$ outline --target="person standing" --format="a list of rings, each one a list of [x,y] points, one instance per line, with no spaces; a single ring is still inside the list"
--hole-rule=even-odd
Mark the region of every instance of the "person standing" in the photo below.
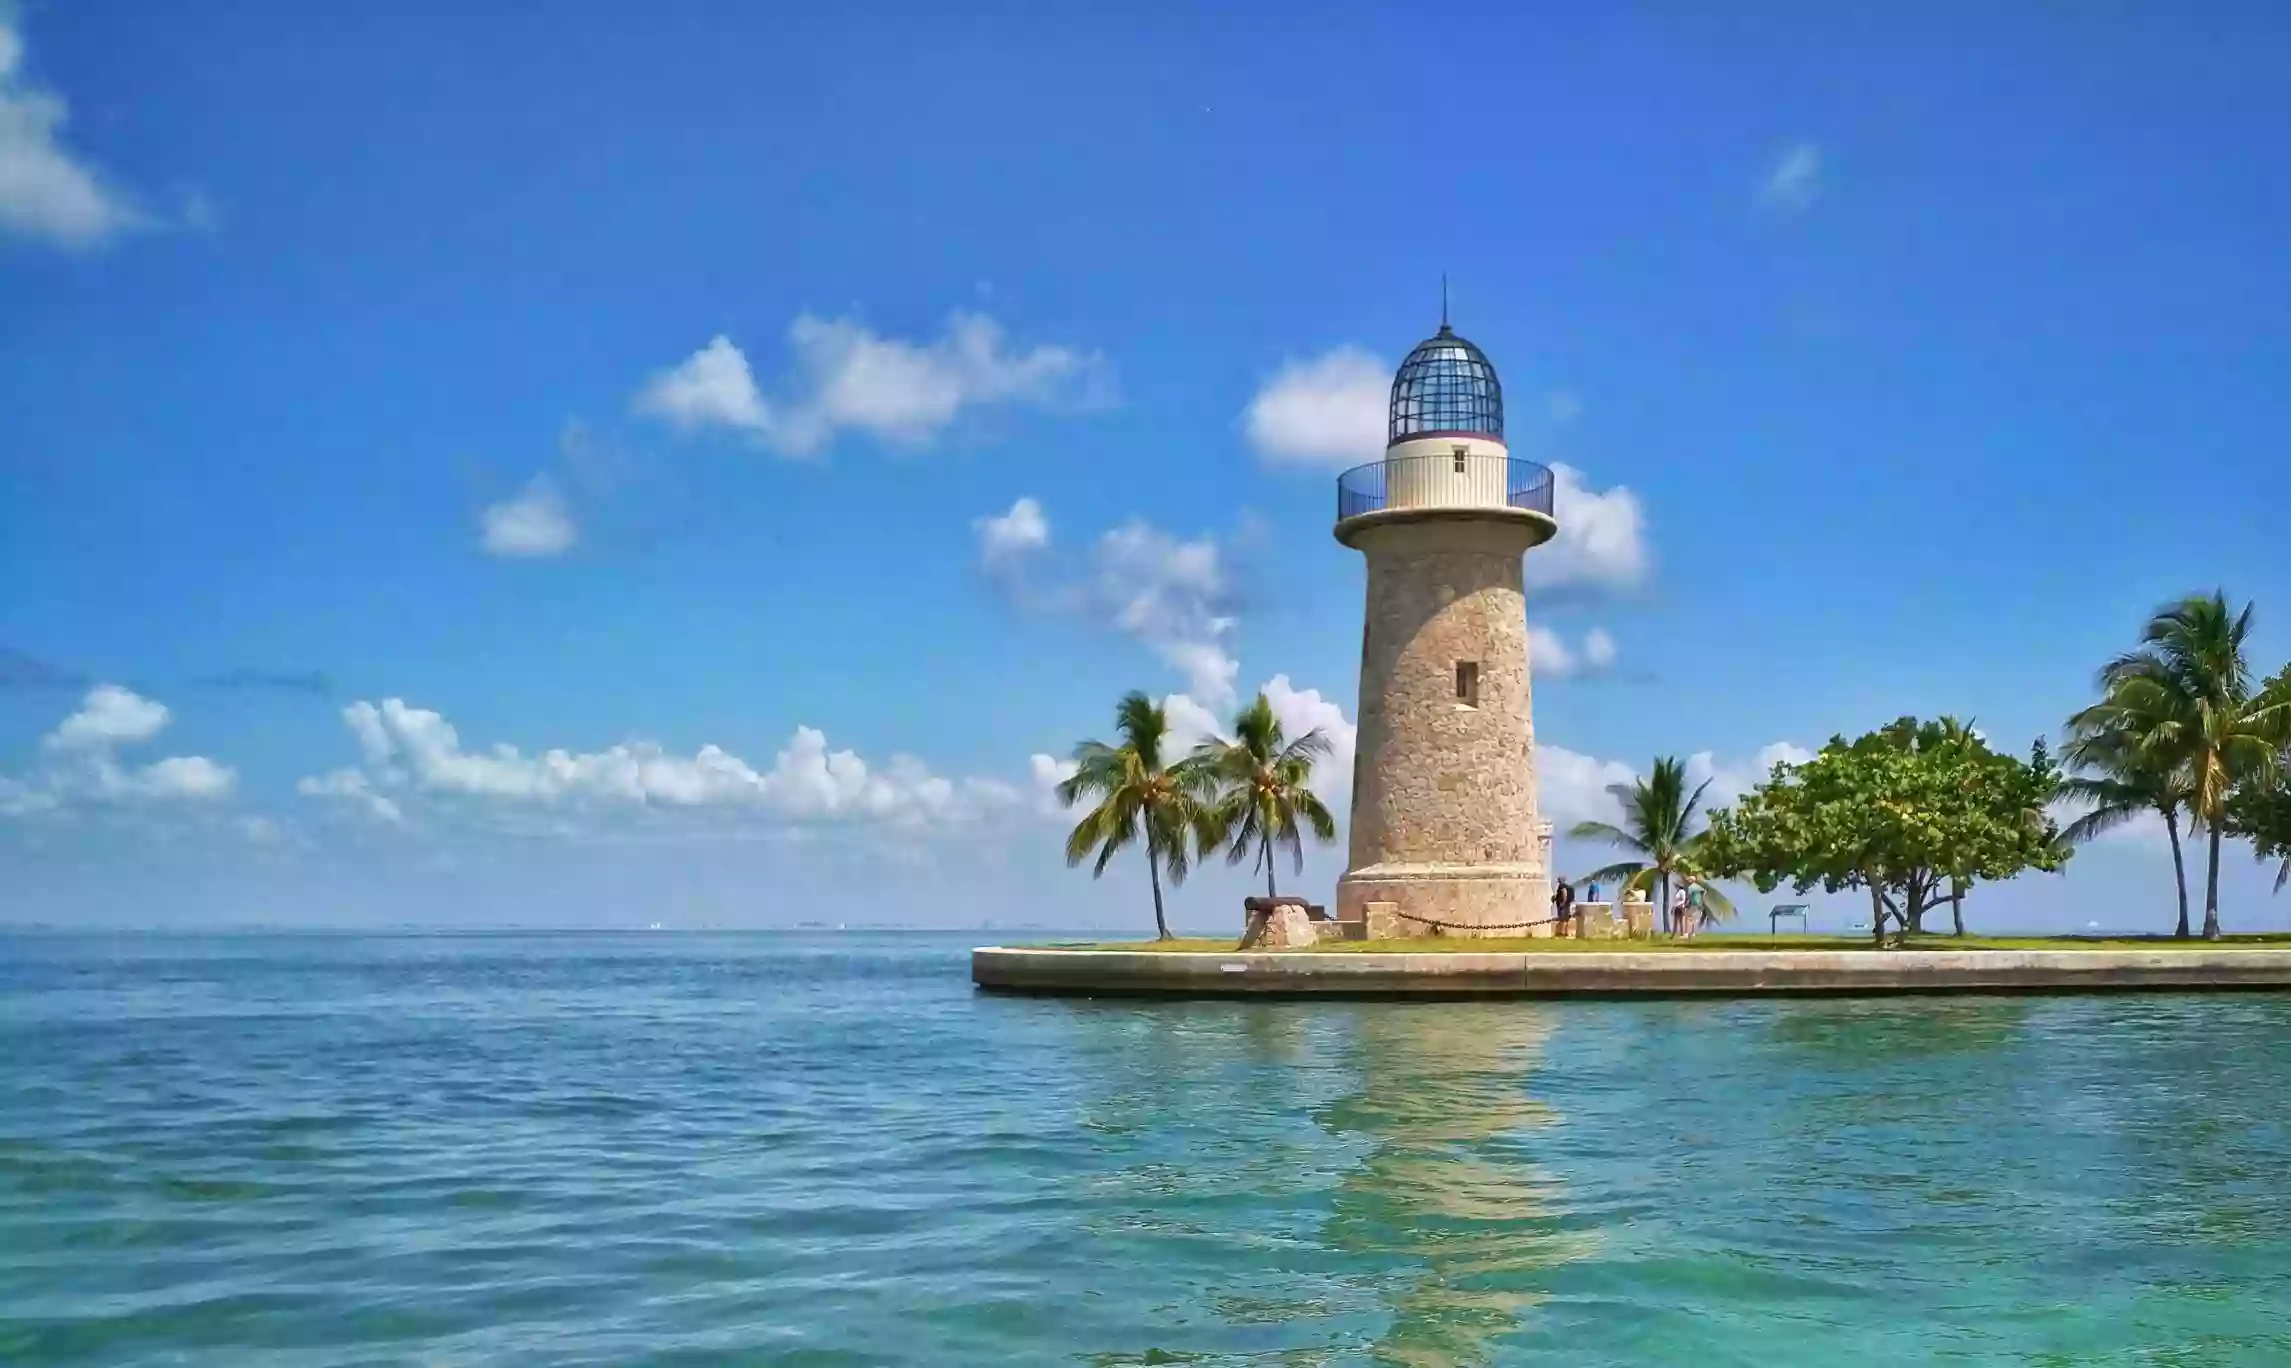
[[[1555,934],[1564,937],[1572,934],[1571,921],[1572,910],[1576,900],[1574,889],[1568,881],[1560,879],[1553,893],[1554,918],[1556,925]]]
[[[1673,890],[1669,911],[1669,918],[1672,935],[1676,938],[1684,938],[1691,934],[1685,924],[1687,904],[1687,890],[1682,884]]]

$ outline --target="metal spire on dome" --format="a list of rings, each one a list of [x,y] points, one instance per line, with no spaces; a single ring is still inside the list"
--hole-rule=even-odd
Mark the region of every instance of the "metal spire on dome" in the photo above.
[[[1449,313],[1449,286],[1447,273],[1443,272],[1441,280],[1442,294],[1441,333],[1446,333],[1450,331]]]

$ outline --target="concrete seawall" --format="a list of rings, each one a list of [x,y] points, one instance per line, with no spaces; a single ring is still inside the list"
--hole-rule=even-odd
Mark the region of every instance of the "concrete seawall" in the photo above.
[[[972,951],[973,982],[986,990],[1067,995],[1462,997],[1623,996],[2291,990],[2291,949],[1797,951],[1256,953],[1217,953],[981,947]]]

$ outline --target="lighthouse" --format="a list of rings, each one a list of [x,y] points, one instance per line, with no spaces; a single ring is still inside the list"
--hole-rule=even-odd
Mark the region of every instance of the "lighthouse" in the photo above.
[[[1438,331],[1408,354],[1391,384],[1386,455],[1339,476],[1335,537],[1365,556],[1367,574],[1348,869],[1337,884],[1338,918],[1363,921],[1371,939],[1397,935],[1512,936],[1551,934],[1550,832],[1537,810],[1523,556],[1555,535],[1552,473],[1507,451],[1501,385],[1487,356],[1443,321]]]

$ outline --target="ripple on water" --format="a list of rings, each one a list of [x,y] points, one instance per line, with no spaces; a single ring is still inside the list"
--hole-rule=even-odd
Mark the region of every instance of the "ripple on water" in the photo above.
[[[1032,1363],[1396,1364],[2291,1361],[2279,1294],[2291,1281],[2291,999],[2280,997],[1626,1004],[1087,1003],[974,997],[956,937],[653,936],[16,938],[0,946],[0,1363],[23,1364]]]

